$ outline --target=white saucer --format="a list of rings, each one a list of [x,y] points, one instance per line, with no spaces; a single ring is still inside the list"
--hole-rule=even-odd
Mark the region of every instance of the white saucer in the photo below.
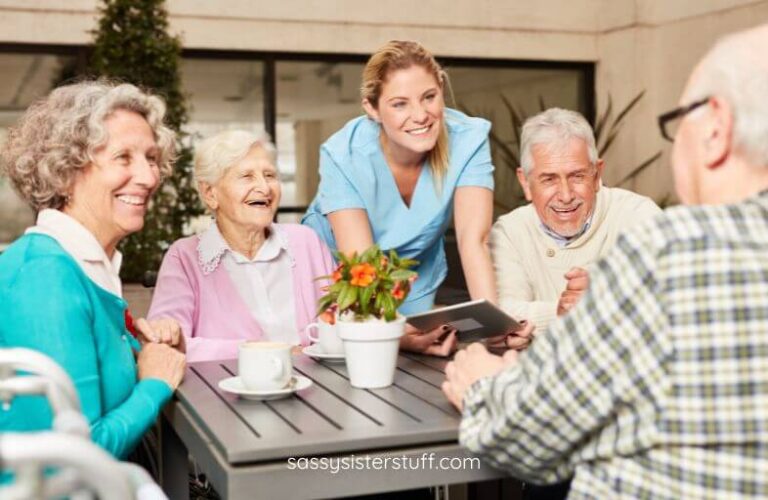
[[[305,347],[301,350],[304,354],[315,359],[332,363],[339,363],[345,361],[345,354],[330,354],[323,352],[320,348],[318,344],[314,344]]]
[[[235,394],[245,399],[258,400],[268,400],[284,398],[296,392],[308,388],[313,384],[312,380],[300,375],[294,375],[286,388],[274,390],[250,390],[245,388],[239,376],[230,377],[222,380],[218,383],[218,387],[224,391]]]

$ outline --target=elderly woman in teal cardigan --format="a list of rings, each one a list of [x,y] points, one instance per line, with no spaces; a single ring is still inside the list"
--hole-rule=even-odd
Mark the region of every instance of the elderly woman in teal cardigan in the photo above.
[[[32,105],[11,132],[3,148],[3,168],[18,192],[38,214],[36,224],[0,256],[0,347],[26,347],[42,352],[61,365],[71,377],[79,393],[82,409],[90,425],[93,440],[118,458],[127,457],[154,421],[184,375],[185,359],[179,327],[169,320],[152,324],[139,319],[137,340],[126,329],[127,309],[118,275],[122,255],[115,249],[122,238],[143,228],[147,205],[162,176],[169,174],[174,156],[174,133],[162,124],[166,105],[157,97],[148,95],[131,85],[115,85],[103,82],[85,82],[58,88],[46,98]],[[0,411],[0,431],[34,431],[51,427],[51,409],[41,397],[16,398],[8,410]]]

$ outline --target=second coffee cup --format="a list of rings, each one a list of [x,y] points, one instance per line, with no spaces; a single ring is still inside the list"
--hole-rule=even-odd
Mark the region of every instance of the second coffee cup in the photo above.
[[[238,371],[242,382],[246,389],[256,391],[266,391],[283,389],[290,383],[292,372],[291,345],[286,343],[262,341],[250,341],[240,344],[238,358]]]
[[[321,321],[307,325],[306,330],[307,337],[313,342],[317,344],[323,353],[333,355],[339,355],[344,354],[343,344],[338,335],[336,326]],[[313,336],[313,330],[318,332]]]

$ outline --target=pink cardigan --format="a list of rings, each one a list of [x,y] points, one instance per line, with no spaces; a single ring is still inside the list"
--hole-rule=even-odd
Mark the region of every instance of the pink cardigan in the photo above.
[[[178,321],[186,338],[187,358],[189,362],[237,358],[238,345],[247,340],[257,340],[264,337],[263,331],[248,309],[222,264],[208,274],[203,274],[197,249],[199,236],[191,236],[177,241],[170,247],[163,259],[148,316],[151,319],[170,317]],[[332,274],[334,262],[327,247],[311,229],[298,224],[276,224],[278,230],[287,241],[289,253],[294,262],[292,276],[294,285],[296,316],[296,326],[303,346],[309,343],[304,328],[315,319],[317,299],[324,293],[319,289],[328,283],[313,280],[317,277]]]

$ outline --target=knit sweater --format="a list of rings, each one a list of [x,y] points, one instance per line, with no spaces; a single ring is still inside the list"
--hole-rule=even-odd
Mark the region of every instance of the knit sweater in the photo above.
[[[545,329],[556,316],[557,302],[566,285],[565,273],[574,267],[586,268],[612,248],[620,232],[662,212],[651,199],[626,190],[602,186],[597,194],[595,208],[591,224],[585,233],[561,248],[543,229],[541,222],[532,204],[518,208],[499,218],[493,227],[490,240],[500,306],[509,314],[519,319],[526,319],[534,323],[538,332]]]
[[[266,337],[259,322],[255,319],[224,266],[219,264],[220,255],[208,270],[209,262],[204,265],[198,247],[200,237],[192,236],[176,241],[168,250],[161,266],[148,317],[154,319],[169,317],[178,321],[186,338],[187,358],[189,362],[229,359],[237,358],[239,345],[245,340],[262,340]],[[333,258],[325,245],[312,229],[296,224],[273,224],[274,228],[287,240],[288,251],[292,261],[292,278],[295,297],[295,313],[296,329],[303,345],[309,344],[305,329],[316,317],[317,300],[324,294],[322,289],[327,283],[315,278],[332,274],[334,267]]]
[[[170,386],[162,380],[151,378],[138,380],[134,351],[141,348],[125,329],[126,304],[123,299],[101,288],[88,278],[75,260],[50,235],[28,234],[11,245],[0,257],[0,348],[24,347],[38,351],[50,357],[62,367],[72,379],[79,395],[82,411],[90,424],[92,440],[117,458],[126,458],[158,416],[161,409],[173,394]],[[9,410],[0,410],[0,433],[10,431],[37,431],[51,428],[52,411],[45,398],[36,396],[14,398]]]

